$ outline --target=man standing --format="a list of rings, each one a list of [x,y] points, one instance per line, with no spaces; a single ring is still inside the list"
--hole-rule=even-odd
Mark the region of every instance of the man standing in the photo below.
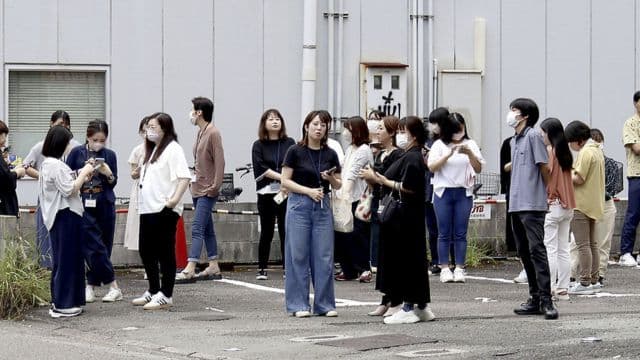
[[[507,124],[515,129],[515,134],[511,141],[511,174],[509,194],[510,203],[508,211],[512,216],[513,229],[517,249],[528,279],[530,298],[518,308],[513,311],[519,315],[529,315],[544,314],[545,319],[558,319],[558,313],[554,306],[551,298],[550,279],[550,274],[546,249],[544,243],[544,227],[545,215],[548,209],[546,187],[549,175],[548,160],[548,155],[542,134],[538,130],[533,128],[539,117],[539,111],[537,105],[532,99],[518,98],[511,102],[510,111],[507,116]]]
[[[210,99],[202,97],[197,97],[192,100],[193,107],[189,115],[191,123],[199,128],[193,149],[194,161],[194,172],[191,182],[191,191],[193,198],[194,216],[192,226],[192,242],[188,260],[188,264],[184,270],[176,275],[176,281],[181,282],[193,281],[196,276],[200,280],[221,279],[221,274],[217,259],[217,245],[213,221],[211,212],[216,202],[223,179],[225,162],[221,136],[219,131],[212,122],[212,117],[214,105]],[[206,247],[209,263],[208,267],[196,275],[195,270],[201,254],[203,243]]]
[[[627,158],[628,196],[628,202],[621,235],[621,246],[620,251],[621,255],[619,264],[623,266],[638,266],[637,261],[633,258],[632,254],[635,242],[636,232],[640,219],[640,91],[636,91],[633,96],[634,107],[636,111],[634,115],[626,120],[623,129],[623,141]]]
[[[49,237],[49,233],[43,221],[39,205],[36,210],[36,235],[38,248],[40,256],[40,265],[45,268],[52,269],[51,245]],[[45,158],[42,154],[44,139],[34,145],[30,150],[28,154],[23,161],[26,167],[26,174],[33,178],[38,179],[39,175],[39,169]],[[61,125],[70,131],[70,119],[69,115],[66,111],[58,110],[51,115],[50,122],[50,127]],[[82,144],[72,138],[63,157],[63,161],[72,148]]]

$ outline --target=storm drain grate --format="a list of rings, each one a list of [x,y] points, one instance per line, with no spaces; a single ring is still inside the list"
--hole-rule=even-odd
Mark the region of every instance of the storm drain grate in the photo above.
[[[327,341],[317,342],[316,344],[327,346],[340,347],[347,348],[360,351],[364,351],[410,345],[428,343],[435,343],[439,340],[398,334],[385,334],[383,335],[378,335],[345,339]]]
[[[219,321],[228,320],[233,318],[232,316],[224,315],[202,315],[198,316],[192,316],[183,318],[183,320],[190,321]]]

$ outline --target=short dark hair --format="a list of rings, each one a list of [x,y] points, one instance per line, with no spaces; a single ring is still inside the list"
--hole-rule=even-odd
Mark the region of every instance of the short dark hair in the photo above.
[[[510,109],[514,108],[519,110],[522,116],[527,118],[526,121],[527,126],[533,127],[537,122],[539,118],[539,110],[537,105],[532,99],[526,98],[517,98],[510,103]]]
[[[371,111],[370,111],[367,117],[368,120],[378,120],[382,119],[385,115],[384,112],[383,112],[379,110],[375,109]]]
[[[0,134],[7,134],[9,133],[9,129],[4,121],[0,120]]]
[[[97,133],[101,132],[104,133],[105,137],[108,137],[109,132],[107,123],[103,120],[99,119],[96,119],[89,122],[87,128],[86,132],[86,136],[87,138],[91,137]]]
[[[428,117],[428,121],[431,123],[439,124],[437,125],[442,126],[442,122],[447,121],[448,116],[449,118],[450,113],[448,109],[444,107],[439,107],[431,111],[431,112]]]
[[[196,97],[191,100],[193,105],[194,110],[198,110],[202,111],[202,116],[207,123],[212,121],[212,115],[214,110],[214,106],[213,102],[209,99],[204,97]]]
[[[262,115],[260,121],[258,135],[260,140],[269,140],[268,131],[266,128],[266,120],[268,119],[269,115],[273,115],[278,117],[281,121],[281,128],[278,135],[279,139],[283,139],[287,138],[286,128],[284,119],[279,110],[273,108],[265,111]]]
[[[461,127],[466,129],[463,117],[458,113],[453,113],[448,116],[447,120],[442,122],[440,126],[440,138],[445,144],[449,144],[453,139],[453,135],[460,132]]]
[[[164,131],[164,135],[160,144],[156,144],[145,138],[145,156],[144,163],[155,163],[169,143],[173,140],[177,142],[178,138],[173,123],[172,118],[166,113],[159,112],[153,114],[149,117],[149,121],[156,119],[160,128]],[[158,147],[152,159],[151,156],[155,147]]]
[[[636,91],[633,96],[633,99],[634,103],[638,103],[636,102],[640,101],[640,91]]]
[[[45,138],[43,145],[42,152],[43,156],[56,158],[58,159],[62,157],[72,137],[71,133],[65,126],[57,125],[50,128]]]
[[[328,136],[331,126],[333,119],[329,112],[325,110],[314,110],[309,112],[305,118],[302,128],[303,137],[298,143],[299,145],[306,146],[308,145],[308,141],[307,132],[305,128],[317,116],[318,116],[322,123],[326,124],[326,131],[321,141],[321,146],[325,146],[328,140]]]
[[[144,128],[147,124],[150,118],[150,116],[146,116],[144,117],[143,117],[139,124],[139,126],[138,131],[141,132],[145,129]]]
[[[599,143],[603,143],[604,141],[604,136],[602,132],[599,129],[595,128],[591,128],[590,134],[591,132],[591,138],[595,141]]]
[[[63,122],[66,127],[70,127],[70,118],[69,114],[65,111],[61,110],[56,110],[51,116],[50,122],[53,123],[62,117],[63,121]]]
[[[571,122],[565,127],[564,131],[567,142],[578,142],[585,141],[591,138],[591,132],[589,126],[578,120],[576,120]]]
[[[404,118],[400,125],[404,124],[405,131],[409,132],[415,139],[416,143],[421,147],[424,146],[426,139],[426,133],[422,121],[419,117],[415,116],[408,116]]]
[[[369,131],[366,122],[362,117],[358,116],[355,116],[348,118],[344,125],[346,129],[350,130],[352,137],[352,144],[358,146],[370,143],[369,136]]]

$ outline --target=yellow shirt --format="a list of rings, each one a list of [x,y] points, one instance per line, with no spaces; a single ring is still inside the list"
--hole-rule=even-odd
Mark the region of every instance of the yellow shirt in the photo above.
[[[627,177],[640,177],[640,156],[633,153],[630,147],[631,144],[640,143],[640,117],[637,113],[625,121],[623,129],[623,143],[625,147],[627,162]]]
[[[604,163],[604,156],[602,151],[597,143],[590,139],[580,151],[574,163],[573,171],[581,176],[584,181],[581,185],[574,184],[574,188],[576,204],[576,209],[592,219],[597,220],[601,219],[604,213],[604,196],[605,186]]]

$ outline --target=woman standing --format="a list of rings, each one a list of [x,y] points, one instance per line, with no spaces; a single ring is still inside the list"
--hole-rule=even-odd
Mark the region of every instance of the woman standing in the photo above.
[[[140,215],[140,228],[139,251],[148,278],[149,288],[142,296],[133,300],[133,305],[144,305],[144,310],[154,310],[173,306],[172,298],[176,272],[175,243],[176,225],[183,211],[182,198],[189,184],[191,176],[182,147],[178,143],[172,119],[167,113],[156,113],[151,115],[147,125],[145,144],[145,156],[140,174],[138,197],[138,211]]]
[[[134,181],[131,188],[124,239],[124,247],[130,250],[138,251],[139,247],[139,225],[138,202],[138,195],[140,172],[144,159],[145,152],[145,147],[146,127],[149,117],[147,116],[140,121],[138,133],[142,140],[143,141],[133,149],[129,157],[128,162],[130,166],[131,177]]]
[[[421,151],[427,137],[422,122],[418,117],[410,116],[401,120],[395,143],[405,151],[402,157],[388,167],[384,175],[375,172],[375,182],[391,190],[395,199],[401,198],[401,204],[391,220],[381,225],[381,250],[385,256],[383,269],[379,269],[379,276],[383,276],[385,289],[379,289],[385,294],[390,294],[404,302],[402,309],[383,319],[385,324],[402,324],[433,320],[435,317],[427,305],[430,301],[429,283],[427,269],[424,217],[424,192],[425,170]]]
[[[10,170],[9,165],[3,158],[0,162],[0,215],[7,215],[18,216],[19,214],[18,201],[16,193],[16,189],[17,179],[22,178],[25,174],[25,167],[19,166]],[[8,134],[9,130],[6,124],[0,120],[0,149],[5,149]]]
[[[285,262],[287,273],[285,284],[286,311],[300,318],[310,316],[309,293],[309,277],[311,276],[314,289],[314,303],[313,310],[315,314],[331,317],[336,317],[333,277],[333,220],[330,199],[330,187],[335,190],[340,189],[342,184],[340,174],[341,170],[337,154],[327,146],[328,132],[333,118],[327,111],[312,111],[306,116],[303,126],[303,139],[287,151],[284,161],[281,179],[283,187],[289,191],[286,219]]]
[[[38,197],[44,223],[50,235],[53,264],[51,276],[51,287],[52,307],[49,311],[50,316],[54,318],[76,316],[82,312],[81,306],[85,305],[84,283],[83,236],[83,207],[79,192],[85,182],[91,178],[94,169],[91,164],[85,164],[76,175],[61,159],[72,137],[71,132],[62,126],[53,126],[49,131],[43,143],[42,154],[45,158],[39,169]]]
[[[337,239],[336,244],[343,250],[338,252],[343,255],[340,260],[342,272],[334,278],[339,281],[351,280],[358,278],[360,282],[369,283],[372,278],[369,260],[370,248],[370,224],[355,217],[355,212],[359,199],[368,187],[366,181],[359,176],[360,172],[364,167],[373,164],[373,155],[369,143],[369,132],[365,120],[357,116],[348,119],[344,124],[344,130],[342,134],[344,144],[348,144],[342,169],[344,174],[342,188],[336,192],[336,198],[347,200],[351,205],[351,211],[353,215],[353,231],[348,233],[336,232]]]
[[[401,308],[402,300],[399,296],[389,293],[389,286],[385,286],[385,279],[386,258],[384,249],[391,244],[383,244],[380,235],[380,225],[378,214],[379,203],[381,199],[391,191],[391,190],[380,185],[376,182],[376,173],[384,174],[391,165],[400,157],[403,152],[396,147],[396,143],[395,136],[398,130],[399,122],[399,118],[392,116],[382,118],[377,131],[377,137],[382,147],[375,158],[373,167],[368,167],[362,170],[360,175],[372,186],[371,219],[371,238],[372,248],[379,252],[374,256],[377,259],[378,271],[376,278],[376,289],[383,293],[381,304],[373,311],[367,314],[371,316],[391,316]]]
[[[277,109],[268,109],[261,116],[258,133],[259,139],[253,143],[252,156],[253,169],[256,180],[257,196],[257,205],[259,213],[261,227],[259,243],[259,269],[256,276],[257,280],[268,280],[267,267],[273,234],[276,218],[278,223],[278,232],[282,257],[284,264],[285,219],[287,202],[285,189],[281,189],[281,176],[282,166],[287,150],[295,143],[293,139],[287,136],[283,117]],[[281,196],[285,200],[279,200]]]
[[[108,124],[100,119],[89,122],[86,133],[86,143],[71,150],[66,161],[72,170],[79,170],[87,164],[92,165],[95,170],[89,182],[85,183],[81,189],[81,196],[85,210],[83,214],[83,231],[84,235],[83,252],[88,267],[86,293],[86,302],[90,303],[95,301],[95,295],[94,288],[103,284],[110,286],[109,292],[102,298],[102,302],[112,302],[122,300],[122,293],[115,280],[115,275],[110,258],[113,246],[113,241],[115,229],[115,195],[113,189],[117,183],[117,162],[115,152],[104,147],[108,136]]]
[[[562,123],[557,118],[548,118],[539,124],[549,156],[549,180],[547,184],[547,201],[549,205],[549,210],[545,216],[544,233],[544,242],[547,252],[550,273],[552,293],[560,300],[569,300],[568,292],[570,275],[570,261],[569,246],[570,226],[575,206],[575,199],[571,172],[572,168],[573,158],[564,134]]]

